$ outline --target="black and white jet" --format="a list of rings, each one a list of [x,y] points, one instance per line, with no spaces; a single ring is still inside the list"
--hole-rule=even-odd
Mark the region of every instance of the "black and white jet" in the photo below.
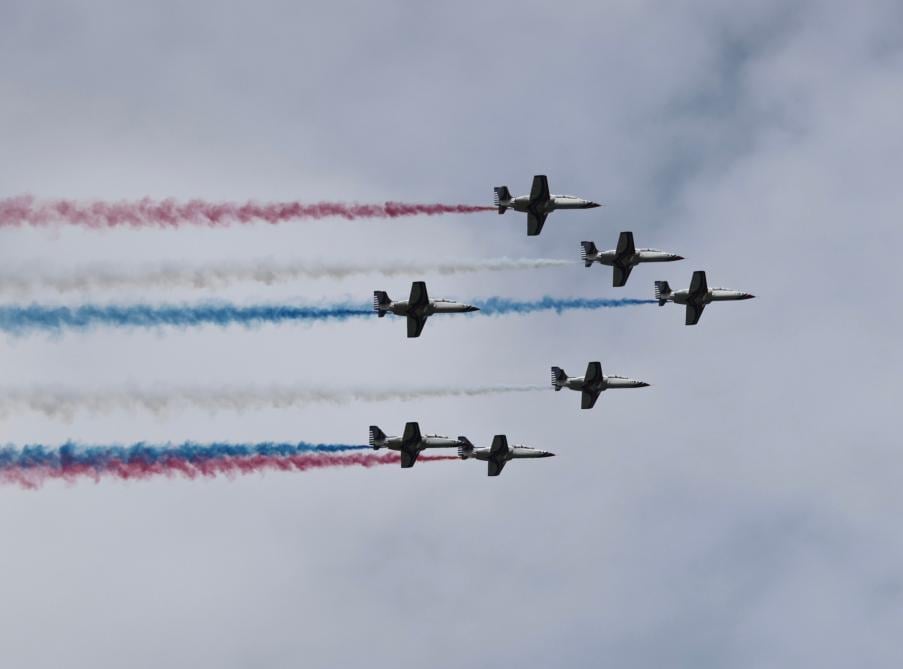
[[[440,435],[421,435],[419,424],[415,422],[407,422],[402,436],[387,436],[379,427],[374,425],[369,427],[369,445],[375,450],[383,448],[400,452],[402,469],[413,467],[421,451],[432,448],[454,448],[460,445],[459,440]]]
[[[610,389],[648,387],[649,383],[620,376],[603,376],[600,362],[595,361],[589,363],[584,377],[568,377],[564,370],[556,366],[551,367],[552,385],[556,391],[566,388],[581,392],[581,409],[589,409],[593,407],[602,391]]]
[[[683,256],[650,248],[635,248],[633,233],[629,231],[622,231],[619,237],[616,249],[599,251],[593,241],[582,241],[581,258],[588,269],[594,263],[613,267],[613,287],[621,287],[625,285],[633,267],[640,263],[659,262],[667,262],[683,260]]]
[[[425,282],[416,280],[412,285],[409,300],[393,302],[385,291],[374,291],[374,309],[380,318],[389,313],[400,316],[405,316],[407,320],[407,337],[412,338],[419,337],[427,319],[431,315],[439,313],[462,313],[479,311],[479,307],[443,299],[429,299]]]
[[[530,196],[512,196],[507,186],[494,187],[496,205],[499,214],[504,214],[506,210],[510,208],[519,212],[526,212],[528,216],[527,235],[532,236],[539,235],[549,213],[557,209],[586,209],[600,207],[600,203],[570,195],[556,195],[550,194],[547,176],[543,175],[536,175],[533,179]]]
[[[686,305],[685,325],[693,325],[697,324],[706,305],[716,301],[734,301],[751,299],[755,296],[745,292],[722,288],[708,288],[705,271],[695,271],[692,276],[690,287],[682,290],[672,291],[667,281],[655,281],[655,297],[660,307],[669,301],[677,304]]]
[[[498,476],[508,461],[512,459],[553,457],[554,453],[519,445],[509,445],[506,435],[495,435],[489,448],[476,448],[465,436],[459,436],[458,456],[462,459],[474,459],[488,462],[488,476]]]

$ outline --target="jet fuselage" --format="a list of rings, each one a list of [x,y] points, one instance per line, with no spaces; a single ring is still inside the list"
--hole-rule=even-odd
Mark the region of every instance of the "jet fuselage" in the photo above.
[[[715,301],[731,301],[752,299],[754,295],[745,292],[722,288],[713,288],[708,290],[699,298],[691,299],[691,293],[688,289],[684,289],[673,291],[669,296],[661,298],[678,304],[685,305],[689,303],[705,305]]]
[[[420,311],[418,311],[418,315],[427,316],[439,313],[461,313],[479,311],[479,308],[474,306],[449,300],[437,299],[433,299]],[[383,307],[383,309],[397,316],[406,316],[410,313],[411,309],[409,301],[397,301]]]
[[[560,383],[561,386],[569,389],[578,391],[589,390],[595,390],[602,391],[611,388],[637,388],[650,386],[648,383],[626,377],[618,376],[603,376],[601,380],[587,384],[584,377],[569,377],[564,383]]]
[[[572,209],[587,209],[600,207],[600,204],[586,199],[568,195],[551,195],[548,201],[544,202],[539,202],[533,205],[535,210],[540,213],[548,213],[555,210]],[[530,211],[531,205],[531,199],[529,195],[515,197],[505,200],[500,200],[498,204],[501,206],[507,207],[519,212],[526,212]]]
[[[418,444],[416,450],[423,450],[429,448],[456,448],[459,444],[459,440],[440,435],[423,435]],[[372,447],[375,451],[381,448],[398,451],[402,450],[403,438],[396,436],[388,436],[381,440],[374,440]]]
[[[506,460],[525,458],[539,458],[552,457],[556,454],[550,452],[521,445],[509,445],[508,452],[502,457]],[[471,458],[483,461],[487,461],[491,459],[490,447],[474,447],[471,452],[465,451],[460,455],[461,459],[467,459]]]
[[[635,253],[622,259],[618,259],[616,250],[612,249],[599,252],[593,256],[587,255],[585,261],[597,262],[606,266],[615,266],[619,261],[625,265],[634,265],[647,262],[667,262],[685,259],[682,256],[675,254],[655,249],[636,249]]]

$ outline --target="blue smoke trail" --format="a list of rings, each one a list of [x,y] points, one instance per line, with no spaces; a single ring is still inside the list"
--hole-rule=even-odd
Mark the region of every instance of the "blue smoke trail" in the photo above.
[[[564,311],[575,310],[592,310],[602,308],[615,308],[656,303],[656,300],[642,299],[617,299],[561,298],[555,298],[546,296],[537,300],[521,301],[512,300],[507,298],[495,297],[473,302],[480,310],[479,314],[489,315],[522,314],[551,310],[560,314]]]
[[[374,311],[366,306],[345,304],[317,307],[310,306],[264,305],[242,307],[228,304],[202,304],[193,306],[153,306],[149,305],[107,306],[86,305],[75,307],[48,307],[37,305],[0,307],[0,330],[15,334],[36,330],[60,331],[65,328],[84,329],[99,325],[119,327],[157,327],[161,326],[186,327],[205,325],[226,326],[236,324],[248,327],[265,323],[330,320],[340,321],[355,317],[374,316]]]
[[[115,306],[86,305],[74,307],[54,307],[37,305],[0,307],[0,331],[17,334],[35,330],[58,332],[64,329],[84,329],[101,325],[117,327],[190,327],[206,325],[228,326],[235,324],[247,327],[268,323],[333,320],[342,321],[352,318],[375,316],[375,312],[368,306],[357,304],[342,304],[319,306],[261,305],[243,306],[211,303],[196,305],[137,305]],[[554,311],[560,314],[564,311],[622,307],[657,303],[647,299],[555,298],[547,296],[537,300],[519,301],[501,297],[493,297],[473,301],[483,315],[527,314],[539,311]]]
[[[220,458],[233,458],[257,456],[272,457],[286,457],[310,454],[329,454],[370,449],[368,445],[289,443],[266,442],[254,444],[248,444],[220,442],[206,443],[185,442],[180,444],[150,444],[141,442],[127,446],[119,445],[102,446],[82,445],[72,442],[68,442],[56,448],[39,445],[27,445],[21,448],[10,446],[0,447],[0,470],[37,468],[42,467],[61,469],[76,466],[85,466],[102,469],[114,463],[127,463],[138,462],[150,465],[174,459],[192,463],[201,463]]]

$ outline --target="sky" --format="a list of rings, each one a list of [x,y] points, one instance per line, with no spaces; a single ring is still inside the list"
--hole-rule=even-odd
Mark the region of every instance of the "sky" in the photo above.
[[[268,440],[364,443],[370,423],[399,434],[405,422],[486,445],[494,434],[558,453],[556,458],[510,463],[497,479],[474,461],[247,476],[233,480],[51,483],[36,491],[0,486],[0,639],[5,665],[19,667],[319,667],[352,666],[897,667],[903,662],[903,559],[899,380],[903,367],[896,249],[902,245],[903,9],[888,2],[407,2],[163,2],[0,2],[0,194],[89,199],[174,198],[491,203],[493,185],[524,193],[533,174],[548,173],[552,190],[602,201],[605,208],[552,214],[540,238],[527,238],[524,217],[515,213],[349,222],[333,220],[209,229],[92,231],[65,226],[0,230],[3,271],[31,275],[97,265],[125,268],[235,262],[445,262],[459,258],[578,258],[581,239],[613,248],[620,230],[633,230],[637,244],[680,253],[685,262],[636,268],[624,289],[612,289],[608,269],[573,266],[518,272],[307,280],[272,286],[242,284],[218,290],[160,289],[81,295],[2,296],[5,303],[167,303],[217,299],[244,304],[367,301],[375,288],[403,297],[413,279],[426,279],[432,294],[465,300],[489,297],[651,297],[654,279],[683,287],[694,269],[706,269],[710,283],[755,293],[755,301],[709,306],[698,327],[684,327],[682,309],[671,305],[525,316],[432,318],[420,339],[407,340],[399,320],[244,328],[113,330],[0,336],[0,389],[257,388],[292,385],[337,388],[547,384],[550,364],[581,374],[587,362],[652,383],[648,389],[604,393],[593,411],[580,411],[577,394],[552,392],[211,412],[185,407],[161,415],[139,410],[52,418],[25,410],[0,416],[0,443]]]

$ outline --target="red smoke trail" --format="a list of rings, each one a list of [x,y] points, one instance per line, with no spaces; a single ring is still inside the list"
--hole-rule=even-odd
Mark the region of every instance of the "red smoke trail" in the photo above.
[[[215,227],[237,223],[244,224],[261,221],[275,224],[299,220],[337,217],[349,220],[364,218],[392,218],[420,215],[438,215],[452,213],[472,213],[496,209],[487,206],[436,204],[410,204],[394,202],[379,204],[362,204],[327,202],[304,204],[297,202],[258,203],[210,202],[195,200],[180,202],[171,199],[110,202],[101,201],[79,202],[72,200],[55,200],[39,201],[29,195],[12,198],[0,199],[0,226],[5,227],[28,225],[41,226],[60,222],[94,228],[129,227],[177,227],[184,224],[203,225]]]
[[[397,453],[375,454],[354,453],[346,455],[334,455],[312,454],[289,456],[255,456],[192,461],[175,457],[162,459],[154,462],[140,459],[128,461],[114,460],[101,467],[78,463],[71,463],[61,467],[44,466],[18,467],[0,470],[0,483],[18,485],[27,489],[37,489],[48,480],[60,479],[73,484],[80,479],[90,479],[96,483],[105,478],[125,480],[144,480],[156,477],[196,479],[202,477],[224,476],[231,479],[239,475],[270,471],[303,471],[326,468],[360,466],[367,468],[382,465],[398,465],[401,459]],[[455,456],[420,455],[417,462],[449,460],[457,460]]]

